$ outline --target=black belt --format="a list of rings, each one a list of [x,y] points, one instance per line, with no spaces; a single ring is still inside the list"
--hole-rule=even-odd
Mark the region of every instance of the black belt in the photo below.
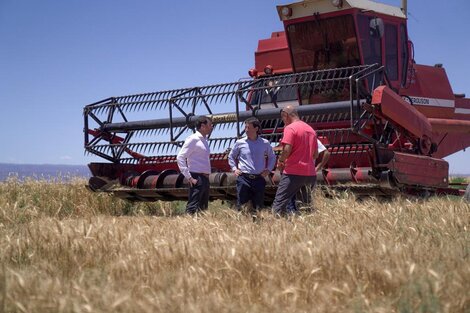
[[[203,176],[207,178],[209,178],[209,174],[205,173],[191,172],[190,171],[191,174]]]
[[[261,174],[256,174],[242,173],[242,176],[246,177],[250,179],[256,179],[262,176]]]

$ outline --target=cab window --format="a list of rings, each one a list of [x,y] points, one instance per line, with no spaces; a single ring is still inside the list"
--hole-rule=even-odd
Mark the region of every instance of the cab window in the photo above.
[[[373,64],[382,64],[382,54],[381,41],[380,34],[372,29],[370,25],[373,18],[368,16],[362,15],[358,15],[358,23],[360,42],[362,48],[364,64],[372,65]]]
[[[386,50],[385,59],[385,63],[386,71],[388,78],[392,81],[398,81],[398,42],[397,25],[387,24],[385,26],[385,52]]]

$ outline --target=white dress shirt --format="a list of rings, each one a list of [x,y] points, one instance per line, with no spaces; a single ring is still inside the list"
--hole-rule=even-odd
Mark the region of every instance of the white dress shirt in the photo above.
[[[198,173],[209,174],[211,173],[210,158],[210,149],[206,138],[197,130],[195,133],[187,137],[182,147],[177,156],[177,163],[180,170],[183,175],[189,180],[191,176],[190,172],[194,172]]]
[[[318,147],[317,151],[318,149],[318,154],[319,154],[326,150],[326,148],[318,138],[317,141]]]

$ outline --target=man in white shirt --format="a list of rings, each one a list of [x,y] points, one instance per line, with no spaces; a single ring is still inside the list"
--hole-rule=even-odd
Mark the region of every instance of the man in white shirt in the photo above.
[[[207,209],[209,198],[209,174],[211,173],[210,156],[210,149],[207,141],[207,137],[212,131],[213,127],[211,118],[204,116],[200,116],[196,122],[196,132],[187,137],[182,147],[177,156],[177,163],[180,170],[187,180],[190,185],[186,210],[187,214],[194,214],[199,211]]]

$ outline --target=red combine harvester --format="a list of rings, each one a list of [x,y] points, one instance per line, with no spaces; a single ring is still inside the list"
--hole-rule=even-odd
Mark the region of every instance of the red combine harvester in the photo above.
[[[84,110],[85,150],[109,162],[88,164],[92,174],[88,185],[92,191],[111,192],[121,198],[143,201],[186,199],[188,184],[176,165],[176,155],[187,135],[194,131],[194,123],[199,115],[210,115],[216,126],[210,138],[212,172],[210,179],[212,199],[232,199],[236,197],[235,176],[230,170],[227,160],[229,149],[243,134],[243,122],[253,115],[263,122],[263,136],[276,146],[282,135],[283,126],[280,116],[281,108],[289,104],[295,104],[302,119],[312,125],[331,155],[326,168],[317,174],[319,184],[348,189],[364,194],[388,195],[399,193],[427,194],[434,193],[463,194],[463,190],[449,188],[448,163],[442,158],[470,146],[470,99],[453,93],[444,69],[440,65],[430,66],[415,64],[413,46],[407,35],[406,10],[366,0],[307,0],[277,7],[279,15],[284,24],[284,32],[276,32],[268,39],[260,40],[255,56],[255,68],[249,71],[251,78],[229,83],[109,98],[86,106]],[[280,176],[276,171],[268,180],[265,199],[268,204],[273,199]]]

